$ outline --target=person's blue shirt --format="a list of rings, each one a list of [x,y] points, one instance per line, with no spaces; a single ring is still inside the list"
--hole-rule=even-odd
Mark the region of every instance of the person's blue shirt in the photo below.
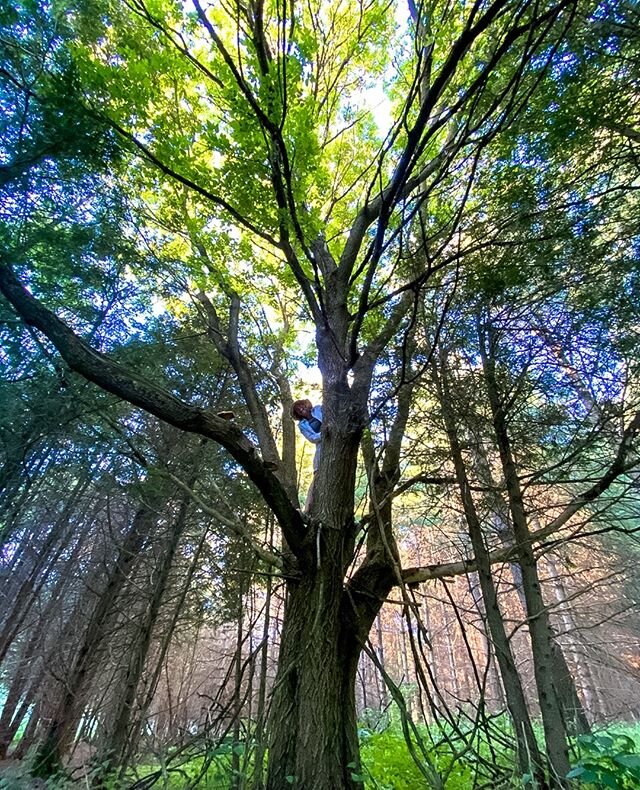
[[[300,419],[298,423],[300,431],[306,439],[316,445],[316,449],[313,466],[315,472],[319,467],[322,417],[323,419],[322,408],[320,405],[312,406],[311,414],[311,418],[306,418]]]

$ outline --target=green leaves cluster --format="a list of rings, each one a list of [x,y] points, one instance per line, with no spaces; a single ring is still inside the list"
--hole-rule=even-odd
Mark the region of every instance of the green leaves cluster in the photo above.
[[[610,788],[614,790],[632,790],[640,784],[640,754],[633,739],[625,734],[611,732],[582,735],[577,738],[581,758],[566,777],[577,780],[583,785]]]

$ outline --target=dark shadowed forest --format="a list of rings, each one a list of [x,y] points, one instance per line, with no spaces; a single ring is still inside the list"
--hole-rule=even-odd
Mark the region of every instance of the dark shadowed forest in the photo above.
[[[640,7],[627,0],[8,0],[0,10],[0,784],[1,790],[197,790],[508,790],[635,790],[640,781]]]

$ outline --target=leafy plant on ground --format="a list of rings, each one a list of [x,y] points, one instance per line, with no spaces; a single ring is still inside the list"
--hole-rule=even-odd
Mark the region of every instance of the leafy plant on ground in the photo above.
[[[580,735],[577,740],[581,758],[566,777],[577,780],[584,785],[619,790],[632,790],[640,786],[640,753],[633,738],[626,734],[610,732]]]

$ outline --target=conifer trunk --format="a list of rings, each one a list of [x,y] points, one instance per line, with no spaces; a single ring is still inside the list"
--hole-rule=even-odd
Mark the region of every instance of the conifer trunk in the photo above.
[[[554,681],[554,642],[547,609],[542,595],[536,559],[532,547],[522,492],[507,427],[506,415],[497,382],[493,343],[490,327],[487,334],[482,328],[479,333],[480,350],[485,378],[485,383],[493,420],[493,424],[508,496],[519,565],[522,571],[522,579],[533,658],[534,673],[545,737],[546,748],[550,769],[550,782],[553,787],[567,787],[566,776],[570,769],[566,723],[563,715],[559,693]]]

